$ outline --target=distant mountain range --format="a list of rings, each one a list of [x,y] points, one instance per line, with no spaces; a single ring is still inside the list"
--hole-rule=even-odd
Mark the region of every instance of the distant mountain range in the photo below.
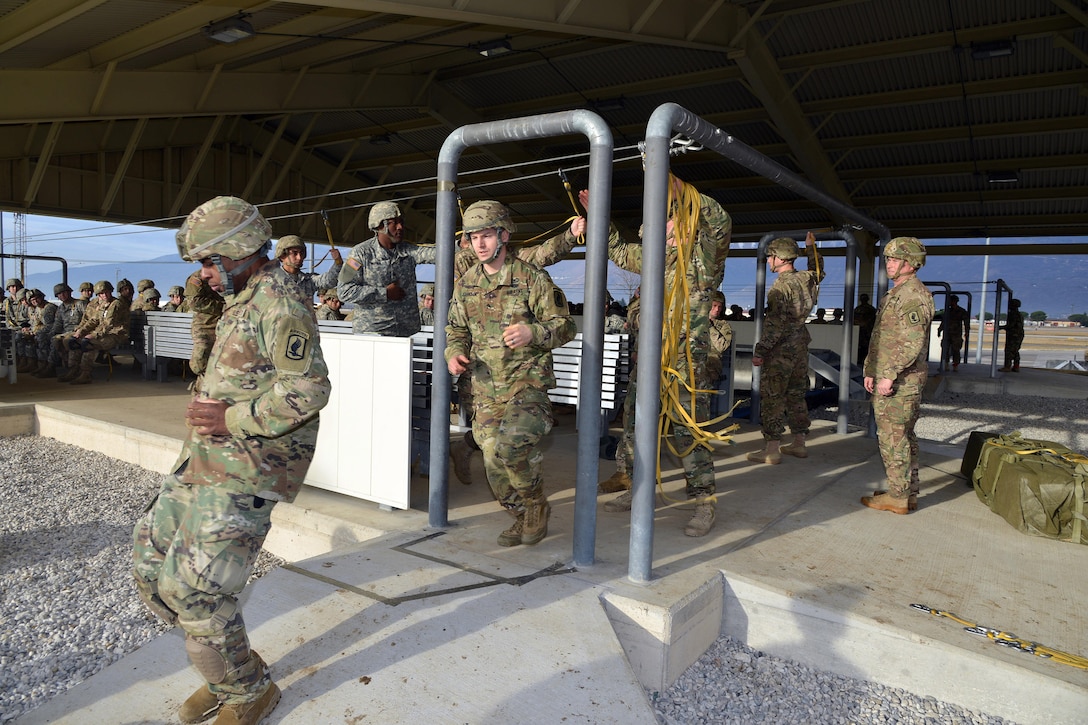
[[[1088,313],[1088,256],[1041,255],[1037,256],[995,256],[990,257],[986,279],[993,282],[1001,278],[1022,302],[1022,310],[1027,313],[1043,310],[1050,319],[1066,319],[1071,313]],[[135,284],[142,278],[153,279],[164,298],[170,286],[183,283],[196,266],[181,261],[174,255],[166,255],[144,262],[132,262],[78,267],[69,271],[69,282],[74,287],[80,282],[107,279],[115,283],[121,278],[127,278]],[[948,282],[954,291],[966,291],[973,295],[972,314],[977,314],[983,278],[983,259],[975,257],[964,258],[933,255],[919,276],[925,281]],[[753,307],[755,290],[755,260],[748,258],[728,259],[724,288],[729,304],[739,304],[746,309]],[[553,278],[565,290],[571,302],[582,302],[584,286],[584,261],[568,260],[548,269]],[[827,276],[822,285],[819,306],[833,308],[843,306],[843,257],[832,257],[828,259]],[[626,301],[630,295],[630,288],[638,283],[638,277],[610,266],[608,287],[616,299]],[[29,275],[28,286],[41,288],[50,297],[53,285],[61,280],[58,272]],[[420,283],[433,280],[433,269],[426,265],[418,271]],[[986,286],[986,310],[993,310],[995,284]],[[327,260],[317,271],[329,269]],[[774,276],[768,274],[768,285]]]

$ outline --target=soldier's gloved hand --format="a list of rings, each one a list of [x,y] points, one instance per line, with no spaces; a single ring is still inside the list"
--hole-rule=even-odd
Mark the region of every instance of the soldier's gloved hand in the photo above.
[[[387,284],[386,291],[387,300],[392,301],[398,301],[404,299],[406,295],[404,290],[395,282],[388,285]]]

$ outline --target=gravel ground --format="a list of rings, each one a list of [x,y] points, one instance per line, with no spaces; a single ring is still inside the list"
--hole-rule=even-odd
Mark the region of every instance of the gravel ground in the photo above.
[[[151,615],[138,598],[131,577],[132,527],[158,488],[162,475],[45,437],[0,437],[0,497],[4,502],[0,526],[0,722],[6,723],[96,673],[166,630],[166,625]],[[281,561],[262,552],[255,576],[265,572]]]
[[[0,722],[8,722],[109,665],[164,631],[165,626],[147,612],[135,594],[130,572],[132,526],[158,487],[161,475],[47,438],[20,436],[0,438],[0,492],[6,504],[0,522]],[[752,650],[724,636],[665,693],[651,693],[659,721],[671,725],[703,723],[1003,723],[1008,721],[880,685],[823,672]],[[1088,451],[1088,406],[1084,401],[945,393],[939,399],[925,402],[917,430],[921,438],[962,446],[973,429],[1002,433],[1020,430],[1026,437],[1057,441],[1077,451]],[[283,562],[262,552],[255,577]],[[852,411],[852,424],[865,424],[866,405]],[[835,419],[834,409],[814,417]]]

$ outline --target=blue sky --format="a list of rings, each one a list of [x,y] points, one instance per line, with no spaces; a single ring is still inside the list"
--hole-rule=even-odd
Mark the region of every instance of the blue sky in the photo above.
[[[182,283],[194,266],[177,258],[173,228],[151,228],[143,226],[108,224],[37,215],[26,215],[27,251],[30,255],[58,256],[68,259],[70,280],[82,281],[87,275],[79,272],[82,267],[113,265],[113,270],[100,275],[115,280],[126,276],[134,281],[147,275],[163,287]],[[983,277],[982,258],[935,257],[927,268],[930,274],[966,289],[980,288]],[[736,302],[747,309],[753,304],[755,283],[755,259],[733,257],[727,263],[724,290],[730,304]],[[582,302],[584,262],[572,259],[549,268],[554,279],[574,302]],[[834,258],[829,269],[829,277],[821,289],[820,307],[842,307],[842,272],[833,266],[843,258]],[[631,289],[638,284],[638,278],[610,265],[608,286],[614,298],[627,300]],[[14,252],[15,215],[5,211],[2,215],[4,253]],[[58,271],[58,264],[52,261],[29,261],[26,274]],[[4,277],[18,276],[17,261],[3,259]],[[433,280],[433,267],[424,264],[418,271],[420,282]],[[1050,240],[1054,242],[1084,242],[1085,238],[1064,237]],[[143,262],[139,271],[126,272],[128,265]],[[1019,239],[994,240],[994,245],[1023,241]],[[1030,300],[1024,300],[1028,309],[1052,307],[1054,304],[1033,307]],[[148,261],[169,256],[149,267]],[[1074,308],[1088,307],[1087,299],[1084,304],[1077,302]],[[924,240],[928,243],[941,243],[941,240]],[[327,263],[318,267],[319,272],[327,268]],[[991,268],[990,279],[998,277]]]

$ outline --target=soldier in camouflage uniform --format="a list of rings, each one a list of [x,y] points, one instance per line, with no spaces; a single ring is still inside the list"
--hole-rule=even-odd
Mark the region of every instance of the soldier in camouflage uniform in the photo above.
[[[73,334],[80,324],[88,304],[84,299],[73,297],[71,288],[64,284],[59,284],[54,287],[54,293],[61,301],[51,334],[51,343],[53,350],[51,361],[55,367],[46,370],[47,374],[35,375],[44,378],[57,376],[56,366],[61,365],[67,360],[68,350],[65,338]]]
[[[563,260],[584,235],[586,222],[585,217],[576,217],[569,228],[541,243],[530,246],[511,244],[505,245],[506,253],[541,269]],[[472,484],[471,459],[473,453],[481,450],[474,439],[471,428],[461,440],[451,445],[450,453],[454,466],[455,475],[462,484],[468,485]],[[479,262],[466,233],[462,235],[460,247],[454,258],[454,274],[457,279]],[[462,412],[466,413],[471,426],[473,403],[471,371],[467,371],[458,377],[457,384],[458,399]]]
[[[135,293],[135,296],[130,307],[130,311],[149,311],[144,294],[148,289],[153,289],[155,285],[153,281],[149,279],[143,279],[138,282]],[[152,311],[158,311],[157,308]]]
[[[416,294],[416,265],[421,264],[434,264],[436,254],[435,247],[402,243],[404,226],[400,208],[396,203],[387,201],[375,204],[369,212],[368,227],[376,233],[374,237],[355,246],[340,273],[337,291],[341,300],[355,305],[352,321],[354,333],[388,336],[409,337],[420,330],[420,318]]]
[[[1004,365],[999,371],[1006,372],[1019,372],[1020,364],[1020,350],[1024,337],[1023,317],[1020,311],[1021,303],[1019,299],[1011,298],[1009,304],[1006,320],[1006,324],[999,328],[1006,330],[1006,339],[1004,351]]]
[[[8,296],[2,300],[2,311],[4,320],[9,328],[19,328],[23,315],[23,311],[18,310],[18,304],[16,298],[19,291],[23,289],[23,283],[17,278],[7,278],[5,286],[8,292]]]
[[[90,282],[82,282],[79,288],[80,298],[85,304],[89,304],[92,300],[94,295],[93,290],[94,285]]]
[[[423,286],[419,296],[421,304],[420,307],[420,325],[434,327],[434,297],[435,287],[433,283],[428,283]]]
[[[686,387],[698,388],[698,383],[704,379],[710,344],[710,310],[713,293],[721,287],[731,238],[732,220],[723,208],[711,197],[699,194],[699,208],[694,240],[678,240],[674,231],[680,205],[676,201],[668,213],[664,289],[677,289],[686,282],[688,293],[688,327],[680,333],[679,349],[688,348],[691,362],[690,369],[687,355],[681,355],[676,365],[680,383],[679,402],[687,408],[691,406],[691,396]],[[677,450],[691,450],[682,458],[687,497],[695,502],[694,514],[685,526],[684,533],[689,536],[704,536],[710,531],[716,518],[715,497],[716,486],[712,453],[704,445],[693,446],[695,439],[687,427],[678,424],[673,428]],[[625,242],[613,226],[609,238],[609,259],[622,269],[637,273],[642,271],[642,244]],[[629,444],[633,440],[634,415],[627,415],[627,409],[634,410],[636,388],[631,384],[624,405],[624,437]],[[628,490],[603,505],[606,511],[629,511],[631,507],[630,477],[626,477]],[[677,278],[681,243],[693,244],[685,281]],[[707,420],[707,396],[695,395],[695,420]],[[675,197],[679,199],[686,186],[682,180],[671,175]],[[662,319],[666,325],[676,314],[676,309],[666,309]],[[584,191],[579,194],[582,205],[588,207],[588,192]],[[633,322],[630,307],[628,313],[629,327],[637,328],[637,314]],[[637,366],[633,361],[630,378],[633,383],[637,378]]]
[[[731,346],[733,335],[733,331],[727,320],[723,316],[726,301],[725,296],[719,289],[713,293],[710,314],[710,344],[704,376],[699,385],[700,389],[708,391],[717,391],[723,368],[723,357]],[[711,393],[703,393],[707,397],[706,408],[710,407],[709,397]]]
[[[316,315],[319,320],[341,321],[345,319],[345,315],[341,310],[341,302],[337,293],[335,290],[329,290],[324,297],[324,303],[316,309]]]
[[[860,500],[867,507],[905,515],[916,508],[919,483],[918,474],[918,444],[914,430],[919,414],[922,393],[928,374],[928,339],[934,312],[933,296],[915,274],[925,264],[926,250],[918,238],[898,237],[889,241],[884,251],[887,276],[895,285],[880,302],[869,352],[864,364],[864,387],[871,393],[877,428],[879,449],[886,471],[888,487]]]
[[[227,300],[201,393],[189,404],[186,418],[191,431],[172,473],[164,478],[158,497],[134,529],[134,577],[139,594],[154,614],[184,630],[186,653],[206,683],[185,701],[179,712],[182,723],[196,723],[218,713],[215,723],[258,723],[275,707],[281,695],[260,655],[251,649],[237,597],[245,586],[271,524],[270,516],[277,501],[294,501],[309,468],[317,439],[320,409],[326,405],[331,391],[310,299],[305,299],[294,279],[268,257],[270,227],[254,206],[234,197],[217,197],[194,210],[176,235],[183,259],[202,262],[201,277]]]
[[[30,372],[36,377],[53,377],[45,375],[51,367],[55,376],[55,363],[52,359],[55,352],[52,345],[52,330],[55,324],[58,308],[56,304],[47,301],[43,292],[36,289],[30,293],[30,299],[33,310],[33,317],[31,331],[37,366]],[[57,285],[57,289],[65,286]]]
[[[295,277],[303,291],[303,295],[312,303],[314,295],[320,290],[335,288],[343,265],[342,255],[338,249],[332,248],[330,252],[334,265],[324,273],[309,273],[301,271],[301,265],[305,261],[307,252],[305,243],[297,235],[285,235],[279,239],[275,247],[274,256],[286,272]]]
[[[184,298],[184,288],[178,285],[175,285],[169,288],[168,293],[169,302],[163,306],[162,311],[167,312],[183,312]]]
[[[152,287],[140,292],[141,311],[148,312],[156,312],[160,311],[161,294],[156,288]]]
[[[576,327],[562,291],[553,284],[548,274],[509,253],[507,243],[516,228],[507,209],[497,201],[480,201],[466,209],[463,223],[479,262],[456,281],[450,308],[445,356],[450,374],[459,375],[472,367],[474,391],[473,436],[483,450],[485,468],[491,489],[498,501],[516,520],[497,537],[500,546],[533,545],[545,538],[551,509],[542,489],[542,454],[536,445],[552,428],[551,406],[547,391],[555,386],[551,351],[576,337]]]
[[[762,433],[765,442],[763,450],[749,453],[746,459],[758,463],[779,464],[783,453],[801,458],[807,458],[806,437],[810,424],[805,396],[808,389],[808,345],[811,339],[804,323],[818,296],[818,287],[825,275],[813,234],[809,232],[806,237],[807,271],[794,270],[794,260],[799,256],[797,245],[793,240],[785,237],[773,240],[767,247],[767,264],[771,272],[778,275],[767,295],[767,309],[761,338],[754,348],[752,365],[762,368],[760,379]],[[787,422],[793,435],[793,442],[786,446],[779,445]]]
[[[863,363],[868,351],[869,343],[876,317],[876,308],[871,305],[869,294],[860,294],[859,303],[853,312],[853,323],[858,326],[858,364]]]
[[[189,362],[190,370],[199,377],[193,388],[199,389],[199,378],[207,368],[208,359],[216,338],[216,328],[224,307],[224,298],[211,288],[199,270],[187,277],[184,294],[186,310],[192,313],[191,332],[193,347]]]
[[[122,278],[118,283],[116,289],[117,294],[115,298],[122,302],[127,312],[131,310],[135,295],[135,289],[132,283],[126,278]]]
[[[961,360],[961,352],[969,326],[967,311],[959,305],[959,296],[950,294],[947,308],[942,316],[941,322],[938,328],[938,336],[944,336],[946,344],[943,348],[943,361],[946,365],[950,363],[953,372],[958,371],[958,366]]]
[[[93,287],[97,297],[85,310],[81,323],[71,335],[63,339],[68,351],[68,372],[57,379],[61,382],[68,382],[72,384],[87,384],[91,382],[91,373],[95,359],[100,351],[108,351],[128,341],[130,332],[130,313],[127,304],[120,298],[112,297],[113,285],[107,280],[101,280]]]

